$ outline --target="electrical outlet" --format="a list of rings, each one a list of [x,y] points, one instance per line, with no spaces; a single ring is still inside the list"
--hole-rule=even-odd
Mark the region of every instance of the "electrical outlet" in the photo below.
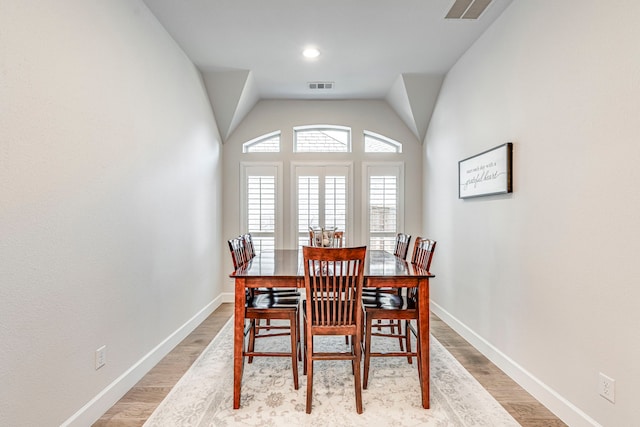
[[[95,352],[95,369],[97,370],[104,366],[106,363],[106,345],[101,346],[103,347],[98,348]]]
[[[602,373],[599,373],[598,382],[598,391],[600,395],[613,403],[615,402],[615,380],[607,376]]]

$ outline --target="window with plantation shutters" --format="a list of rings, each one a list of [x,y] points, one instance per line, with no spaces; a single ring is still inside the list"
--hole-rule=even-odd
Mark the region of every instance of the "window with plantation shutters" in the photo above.
[[[320,223],[320,200],[319,187],[320,177],[316,175],[301,175],[297,177],[297,189],[298,201],[297,205],[298,219],[298,235],[299,245],[305,245],[305,239],[308,243],[308,230],[309,226],[318,226]]]
[[[274,239],[266,239],[275,233],[275,217],[276,213],[275,204],[275,176],[266,176],[257,175],[253,176],[249,176],[247,182],[247,231],[252,234],[256,243],[257,249],[266,249],[262,246],[268,246],[273,250],[275,241]]]
[[[389,164],[381,164],[365,163],[364,168],[367,193],[367,224],[370,249],[394,250],[396,234],[403,229],[403,166],[397,163]]]
[[[350,170],[350,166],[335,165],[319,166],[312,166],[300,164],[294,166],[296,187],[295,191],[298,246],[309,245],[309,227],[335,227],[341,231],[347,232],[348,223],[347,218],[347,213],[349,209],[348,198],[348,190]]]
[[[335,227],[339,230],[345,230],[346,226],[347,197],[346,187],[347,183],[347,179],[345,175],[332,176],[325,176],[325,205],[324,214],[325,218],[324,223],[328,226]]]
[[[242,164],[243,186],[243,198],[242,223],[243,227],[241,233],[247,232],[252,234],[254,245],[257,253],[264,250],[273,250],[277,245],[277,234],[281,229],[279,219],[282,210],[278,204],[280,165],[258,165]]]

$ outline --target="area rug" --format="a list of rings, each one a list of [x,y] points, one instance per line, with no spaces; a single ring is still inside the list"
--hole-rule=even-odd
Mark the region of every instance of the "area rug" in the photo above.
[[[459,427],[468,426],[520,426],[501,406],[459,363],[435,338],[431,336],[430,409],[421,408],[420,391],[416,363],[408,364],[406,358],[372,358],[368,389],[363,391],[363,415],[356,414],[354,388],[350,362],[342,361],[323,361],[314,363],[313,409],[311,414],[305,414],[307,376],[302,375],[302,363],[300,363],[299,390],[294,390],[290,361],[285,358],[255,358],[252,364],[245,363],[240,409],[232,410],[233,372],[233,318],[224,327],[176,385],[143,426],[150,427],[166,427],[287,426],[399,426]],[[288,337],[259,340],[262,349],[273,348],[288,349]],[[375,341],[376,348],[384,351],[385,346],[397,350],[398,340],[380,338]],[[345,346],[344,337],[332,338],[316,342],[316,346]]]

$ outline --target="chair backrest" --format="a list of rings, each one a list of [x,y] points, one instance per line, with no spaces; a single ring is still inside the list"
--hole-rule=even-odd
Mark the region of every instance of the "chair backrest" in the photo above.
[[[364,266],[366,251],[366,246],[348,248],[329,248],[303,247],[303,253],[305,276],[305,286],[307,302],[307,318],[313,328],[326,329],[338,334],[343,327],[345,332],[350,328],[361,325],[362,319],[361,301],[364,278]]]
[[[234,266],[234,270],[243,265],[248,261],[247,257],[246,246],[246,242],[243,236],[239,236],[228,240],[228,243]]]
[[[412,236],[407,234],[402,233],[398,233],[396,237],[394,255],[405,260],[408,253],[410,241]]]
[[[437,242],[429,239],[425,239],[421,237],[417,237],[415,241],[413,254],[411,262],[417,266],[427,271],[429,271],[432,259],[435,249]]]
[[[256,253],[251,234],[249,233],[248,233],[241,236],[244,239],[245,243],[245,262],[255,257]]]

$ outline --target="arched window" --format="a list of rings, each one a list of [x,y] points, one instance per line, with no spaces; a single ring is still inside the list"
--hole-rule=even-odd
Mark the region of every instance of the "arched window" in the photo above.
[[[294,128],[294,152],[351,152],[351,140],[350,136],[351,132],[349,127],[325,125],[315,125],[311,126],[300,126]]]
[[[258,137],[251,140],[243,144],[243,153],[264,152],[280,152],[280,141],[281,131],[278,130]]]
[[[364,133],[364,151],[368,153],[382,152],[385,153],[402,153],[402,144],[390,138],[365,130]]]

